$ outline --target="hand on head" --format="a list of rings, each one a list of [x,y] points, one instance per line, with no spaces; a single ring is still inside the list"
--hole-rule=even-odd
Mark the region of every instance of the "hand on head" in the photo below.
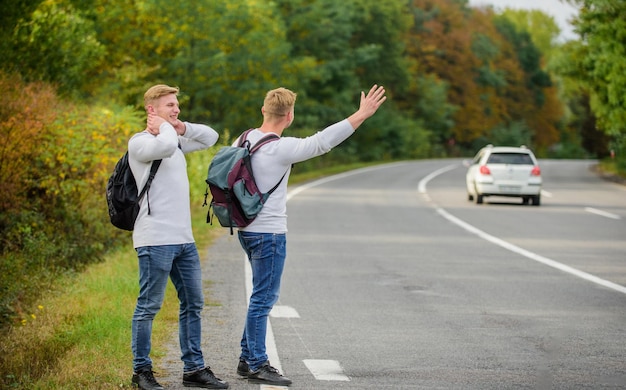
[[[158,135],[160,132],[159,128],[162,123],[166,122],[166,120],[159,116],[153,113],[148,113],[147,124],[147,130],[150,134],[154,135]]]

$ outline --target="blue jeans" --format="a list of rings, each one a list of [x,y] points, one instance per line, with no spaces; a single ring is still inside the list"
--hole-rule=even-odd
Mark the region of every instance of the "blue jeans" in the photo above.
[[[281,277],[283,272],[286,256],[286,234],[244,232],[239,231],[239,240],[251,264],[253,286],[248,309],[245,326],[241,342],[241,358],[247,362],[251,371],[257,371],[268,359],[266,352],[266,336],[268,316],[274,304],[278,301]]]
[[[191,372],[205,367],[201,346],[201,313],[204,302],[201,272],[199,257],[195,243],[175,245],[151,246],[137,248],[139,263],[139,284],[140,290],[132,321],[132,336],[133,368],[135,372],[148,367],[152,367],[152,362],[149,356],[151,349],[151,339],[153,319],[160,309],[162,305],[168,280],[170,277],[177,291],[180,304],[179,315],[179,338],[182,355],[181,359],[184,363],[184,372]]]

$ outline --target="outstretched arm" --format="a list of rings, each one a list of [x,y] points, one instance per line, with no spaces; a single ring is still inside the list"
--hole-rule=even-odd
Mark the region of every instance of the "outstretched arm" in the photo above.
[[[356,112],[347,118],[350,123],[355,130],[367,119],[373,115],[383,103],[386,99],[385,90],[382,86],[373,85],[367,94],[361,91],[360,107]]]

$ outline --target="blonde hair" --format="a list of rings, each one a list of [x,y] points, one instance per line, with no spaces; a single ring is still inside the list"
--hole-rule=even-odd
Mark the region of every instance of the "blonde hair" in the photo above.
[[[264,110],[265,114],[271,117],[276,117],[285,116],[294,108],[297,94],[286,88],[281,87],[279,88],[268,91],[264,100]]]
[[[170,94],[174,94],[178,95],[179,91],[179,87],[172,87],[162,84],[158,84],[160,85],[155,85],[151,87],[145,92],[144,97],[144,105],[147,110],[147,106],[151,104],[156,100],[162,97]]]

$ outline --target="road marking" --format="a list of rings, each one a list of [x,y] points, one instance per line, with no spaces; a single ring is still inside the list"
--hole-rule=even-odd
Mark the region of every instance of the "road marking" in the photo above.
[[[304,363],[309,370],[314,376],[317,380],[332,381],[350,381],[350,378],[344,374],[343,368],[340,365],[338,361],[334,360],[323,360],[307,359],[303,361]]]
[[[597,209],[589,207],[586,207],[584,210],[591,213],[605,217],[617,220],[621,219],[622,218],[618,215],[607,212]]]
[[[297,311],[293,307],[287,306],[275,305],[272,309],[270,313],[270,316],[274,318],[300,318],[300,317]]]
[[[293,189],[289,190],[287,197],[287,201],[301,192],[313,187],[332,181],[337,180],[357,174],[381,169],[385,169],[391,167],[402,165],[406,165],[406,162],[400,162],[398,163],[393,163],[374,166],[357,169],[334,175],[322,178],[306,184],[301,185]]]
[[[421,194],[425,194],[427,193],[426,188],[426,184],[433,178],[441,174],[456,168],[459,164],[452,164],[454,165],[449,165],[439,169],[433,172],[422,179],[418,184],[418,192]]]
[[[543,264],[597,284],[614,290],[626,294],[626,287],[603,279],[550,259],[539,255],[514,245],[491,235],[465,222],[450,214],[442,208],[436,207],[437,212],[445,218],[468,231],[486,240],[511,251]]]
[[[451,222],[480,237],[499,246],[538,262],[570,274],[580,278],[625,294],[626,294],[626,287],[609,281],[566,265],[516,246],[510,243],[489,234],[452,215],[443,209],[435,205],[436,211]],[[433,172],[422,179],[418,184],[418,193],[426,193],[426,186],[429,181],[438,175],[450,170],[458,165],[445,167]]]

